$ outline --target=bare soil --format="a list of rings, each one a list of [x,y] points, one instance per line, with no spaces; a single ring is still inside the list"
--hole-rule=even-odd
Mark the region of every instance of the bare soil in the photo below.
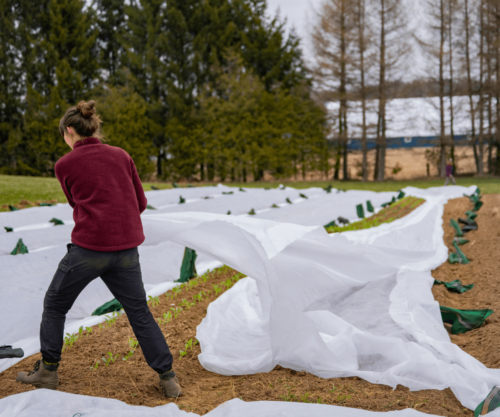
[[[238,272],[231,270],[210,272],[208,281],[197,280],[198,285],[190,289],[185,287],[175,299],[171,291],[159,297],[159,305],[149,306],[156,320],[168,311],[181,305],[183,299],[196,304],[179,312],[178,317],[160,325],[174,356],[174,369],[184,390],[184,396],[170,401],[162,396],[155,372],[148,367],[140,348],[125,362],[122,358],[130,351],[129,338],[135,339],[126,315],[119,317],[114,324],[101,330],[96,325],[88,336],[85,331],[72,347],[65,350],[59,372],[61,384],[58,389],[64,392],[117,399],[133,405],[157,406],[174,401],[182,409],[203,415],[232,398],[239,398],[245,401],[276,401],[315,402],[376,411],[387,411],[413,408],[425,413],[446,416],[472,416],[473,412],[462,407],[450,389],[411,392],[400,385],[394,390],[389,386],[371,384],[357,377],[324,379],[278,366],[269,373],[226,377],[208,371],[201,367],[197,357],[201,352],[198,344],[180,359],[180,350],[184,351],[186,342],[195,338],[196,328],[205,316],[209,303],[217,299],[213,285],[219,286],[223,292],[229,288],[222,284]],[[468,265],[443,265],[433,272],[436,279],[449,280],[460,278],[466,284],[473,282],[477,285],[472,291],[461,295],[443,291],[443,286],[433,287],[436,298],[445,305],[458,308],[495,308],[497,291],[493,276],[499,262],[494,259],[496,242],[500,235],[499,217],[494,208],[500,201],[500,196],[483,196],[484,205],[478,215],[479,230],[468,234],[474,241],[463,247],[466,254],[473,261]],[[491,315],[485,327],[459,336],[452,336],[452,340],[488,366],[495,367],[500,359],[494,348],[494,340],[500,331],[496,315]],[[16,373],[30,369],[40,355],[32,355],[0,374],[0,398],[34,389],[15,382]],[[470,202],[464,198],[451,201],[445,208],[444,220],[448,224],[450,216],[456,218],[470,208]],[[106,368],[102,359],[109,352],[121,355]],[[452,231],[445,226],[445,239],[448,245],[453,237]],[[203,300],[195,302],[193,297],[201,292],[207,293]],[[99,359],[100,363],[98,369],[91,369]]]
[[[500,368],[500,351],[497,346],[500,335],[500,288],[498,281],[500,274],[500,261],[498,248],[500,243],[500,195],[485,195],[481,198],[484,203],[476,219],[478,230],[469,232],[464,237],[471,241],[460,248],[471,262],[467,265],[444,263],[432,272],[435,279],[446,281],[461,280],[463,284],[474,284],[474,289],[462,294],[450,292],[443,286],[437,285],[433,286],[433,293],[435,298],[441,305],[459,309],[493,309],[495,313],[488,317],[483,326],[463,334],[451,335],[451,340],[465,351],[490,368]],[[443,218],[443,224],[445,233],[444,240],[451,252],[455,250],[453,246],[454,230],[449,224],[450,219],[466,218],[465,211],[472,209],[472,203],[466,197],[452,200],[446,206]]]

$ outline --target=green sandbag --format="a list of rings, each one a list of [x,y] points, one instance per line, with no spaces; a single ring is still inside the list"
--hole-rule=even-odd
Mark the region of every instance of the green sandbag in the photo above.
[[[52,223],[56,226],[59,225],[64,225],[64,222],[61,220],[56,218],[52,218],[52,219],[48,221]]]
[[[391,205],[396,202],[396,198],[394,197],[392,197],[392,200],[388,202],[381,205],[381,206],[385,208],[386,207]]]
[[[289,198],[286,198],[286,202],[290,204],[293,204]]]
[[[255,215],[256,213],[254,209],[253,208],[250,210],[251,211],[247,213],[250,215]]]
[[[41,204],[40,202],[40,207],[48,207],[56,205],[53,203],[48,203],[42,202]]]
[[[16,211],[20,209],[14,206],[10,205],[9,206],[10,211]]]
[[[227,215],[231,215],[231,211],[229,210],[227,213]]]
[[[195,263],[197,256],[196,251],[192,249],[186,247],[185,250],[180,272],[180,278],[175,282],[186,282],[193,278],[195,278],[197,275]]]
[[[468,220],[473,221],[475,220],[478,214],[474,212],[471,210],[470,210],[465,213],[467,215],[468,219]]]
[[[179,185],[174,182],[172,184],[173,188],[180,188]]]
[[[278,205],[274,204],[270,207],[273,208],[280,208]]]
[[[332,227],[336,227],[337,226],[335,220],[332,221],[324,226],[326,228]]]
[[[456,263],[465,264],[463,265],[470,263],[470,262],[465,255],[458,246],[456,242],[454,241],[453,240],[453,244],[456,250],[456,253],[451,253],[449,256],[449,262],[452,264]]]
[[[494,311],[490,309],[476,310],[460,310],[442,306],[440,306],[440,309],[443,322],[452,325],[451,332],[453,334],[458,334],[466,332],[479,327],[483,324],[486,318],[491,315]]]
[[[399,200],[405,197],[405,193],[402,191],[400,191],[397,197],[397,200]]]
[[[332,189],[333,188],[331,184],[330,184],[325,188],[324,189],[327,193],[331,193]]]
[[[464,236],[462,231],[457,221],[453,219],[450,219],[450,226],[452,226],[455,230],[456,233],[455,234],[456,237],[462,237]]]
[[[367,202],[366,200],[367,211],[371,213],[374,213],[374,208],[370,200],[368,200]]]
[[[363,205],[361,204],[360,204],[356,206],[357,214],[359,218],[364,219],[365,216],[364,213]]]
[[[223,195],[230,195],[234,193],[235,192],[232,191],[228,192],[222,192]]]
[[[154,206],[148,205],[147,205],[146,209],[155,210],[157,209],[153,207]]]
[[[479,404],[476,408],[474,412],[474,417],[478,417],[481,415],[485,415],[490,412],[494,410],[500,406],[500,388],[495,386],[494,386],[484,401]]]
[[[28,249],[24,244],[22,240],[23,239],[19,239],[16,245],[16,246],[10,254],[13,255],[23,254],[27,254],[29,253]]]
[[[462,293],[472,289],[474,286],[474,284],[466,285],[462,285],[461,281],[460,280],[456,280],[449,282],[435,280],[434,283],[436,285],[444,284],[447,289],[453,292]]]
[[[181,196],[180,197],[179,204],[184,204],[186,200]]]
[[[108,313],[115,312],[119,311],[123,309],[123,307],[119,301],[115,299],[112,300],[107,302],[101,306],[96,309],[91,315],[94,316],[100,316]]]
[[[305,194],[300,193],[299,196],[305,199],[309,199],[308,198]]]
[[[158,190],[160,189],[154,186],[151,186],[151,190]]]
[[[13,232],[13,228],[9,227],[4,227],[4,228],[8,234],[8,232]]]
[[[463,245],[470,242],[469,241],[469,240],[459,237],[455,237],[453,241],[457,243],[459,245]]]
[[[475,212],[477,211],[482,207],[483,203],[482,201],[477,201],[474,205],[474,208],[471,210]]]
[[[246,192],[246,190],[244,190],[241,186],[239,189],[240,192]]]

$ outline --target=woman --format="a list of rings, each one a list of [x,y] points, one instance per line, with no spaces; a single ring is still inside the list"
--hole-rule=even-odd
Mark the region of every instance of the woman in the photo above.
[[[173,359],[164,336],[155,321],[148,307],[141,272],[137,247],[145,240],[140,214],[146,209],[147,201],[133,160],[124,150],[101,143],[100,126],[101,121],[96,112],[94,101],[81,102],[75,107],[70,107],[60,121],[59,130],[65,141],[72,150],[55,164],[55,172],[69,203],[74,209],[73,215],[75,223],[67,253],[60,263],[46,294],[40,330],[42,360],[36,361],[33,371],[18,373],[16,381],[42,388],[56,389],[59,383],[58,370],[63,343],[65,318],[67,313],[82,290],[93,280],[100,277],[117,300],[122,304],[148,364],[159,374],[161,387],[166,397],[177,397],[183,394],[172,367]]]

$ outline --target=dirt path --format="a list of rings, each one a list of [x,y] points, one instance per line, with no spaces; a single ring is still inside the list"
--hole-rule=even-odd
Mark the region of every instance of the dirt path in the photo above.
[[[186,288],[175,298],[170,292],[159,297],[159,305],[150,306],[156,321],[171,309],[179,307],[184,298],[184,308],[177,317],[160,325],[174,354],[174,369],[186,394],[174,401],[184,410],[204,414],[232,398],[240,398],[245,401],[274,401],[317,402],[376,411],[387,411],[413,408],[426,413],[447,416],[473,416],[472,411],[463,408],[449,388],[443,391],[431,390],[412,392],[401,386],[394,390],[388,386],[371,384],[359,378],[344,378],[322,379],[309,374],[279,367],[268,373],[228,377],[215,374],[203,369],[197,358],[200,351],[199,345],[194,346],[181,360],[179,352],[185,349],[185,342],[195,338],[197,326],[205,316],[209,304],[230,287],[230,280],[237,272],[227,268],[224,272],[214,272],[208,275],[208,281],[197,280],[197,285],[190,289]],[[74,346],[64,352],[60,368],[61,385],[58,389],[65,392],[117,399],[133,405],[158,406],[172,401],[163,397],[160,391],[156,374],[146,364],[139,347],[126,362],[122,358],[130,351],[129,340],[133,335],[126,316],[121,316],[108,328],[100,330],[96,325],[88,336],[84,333]],[[489,265],[488,257],[496,255],[495,244],[486,242],[494,236],[493,242],[497,240],[500,229],[493,222],[488,226],[486,213],[491,213],[493,205],[500,201],[500,196],[484,196],[485,204],[481,210],[478,219],[480,230],[472,233],[485,235],[480,245],[475,243],[463,249],[474,261],[466,266],[453,266],[446,264],[436,270],[435,278],[449,280],[460,278],[464,283],[475,282],[477,286],[470,292],[460,296],[444,292],[442,287],[434,287],[437,297],[448,297],[452,301],[443,304],[461,308],[494,307],[496,289],[484,279],[484,284],[477,278],[466,280],[465,274],[485,273],[481,265]],[[33,389],[15,382],[15,375],[22,370],[29,370],[40,355],[35,355],[0,374],[0,398]],[[478,345],[478,340],[488,340],[492,342],[497,333],[487,333],[499,328],[494,314],[486,327],[458,337],[460,346]],[[445,209],[445,223],[449,222],[449,215],[458,216],[471,206],[467,199],[458,199],[450,203]],[[109,352],[118,356],[115,362],[106,367],[102,358]],[[483,346],[485,358],[493,356],[495,351],[493,342]],[[491,306],[474,299],[484,292],[491,298]],[[192,298],[203,291],[206,295],[201,302]],[[447,243],[451,241],[452,233],[445,225]],[[455,268],[461,275],[453,276],[448,268]],[[213,285],[217,285],[222,291],[216,295]],[[466,307],[461,304],[469,301],[476,304]],[[188,309],[185,305],[188,301],[195,304]],[[99,359],[100,363],[97,369],[91,369]],[[488,366],[494,366],[496,360],[491,363],[485,362]],[[492,270],[488,277],[492,280],[494,275]],[[473,338],[480,334],[482,339]],[[479,254],[484,250],[484,258]]]
[[[470,232],[465,236],[471,242],[460,247],[471,262],[466,265],[444,263],[432,273],[435,279],[446,281],[461,280],[463,284],[474,284],[474,289],[462,294],[449,292],[443,285],[434,285],[433,290],[434,297],[441,305],[459,309],[491,309],[495,311],[486,321],[482,327],[459,335],[451,335],[451,340],[465,351],[470,354],[490,368],[500,368],[500,351],[497,346],[500,334],[500,255],[499,251],[500,237],[500,195],[484,195],[481,200],[485,203],[479,211],[476,220],[479,230]],[[444,238],[445,242],[450,249],[454,251],[452,243],[455,232],[449,224],[450,219],[466,218],[465,212],[471,209],[472,203],[466,197],[452,200],[446,206],[443,218]]]

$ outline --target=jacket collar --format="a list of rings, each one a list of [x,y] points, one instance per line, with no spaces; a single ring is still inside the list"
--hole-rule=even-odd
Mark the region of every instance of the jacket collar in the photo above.
[[[73,149],[77,149],[75,148],[85,145],[92,145],[101,144],[101,142],[98,138],[90,137],[82,140],[80,140],[74,143],[73,148]]]

